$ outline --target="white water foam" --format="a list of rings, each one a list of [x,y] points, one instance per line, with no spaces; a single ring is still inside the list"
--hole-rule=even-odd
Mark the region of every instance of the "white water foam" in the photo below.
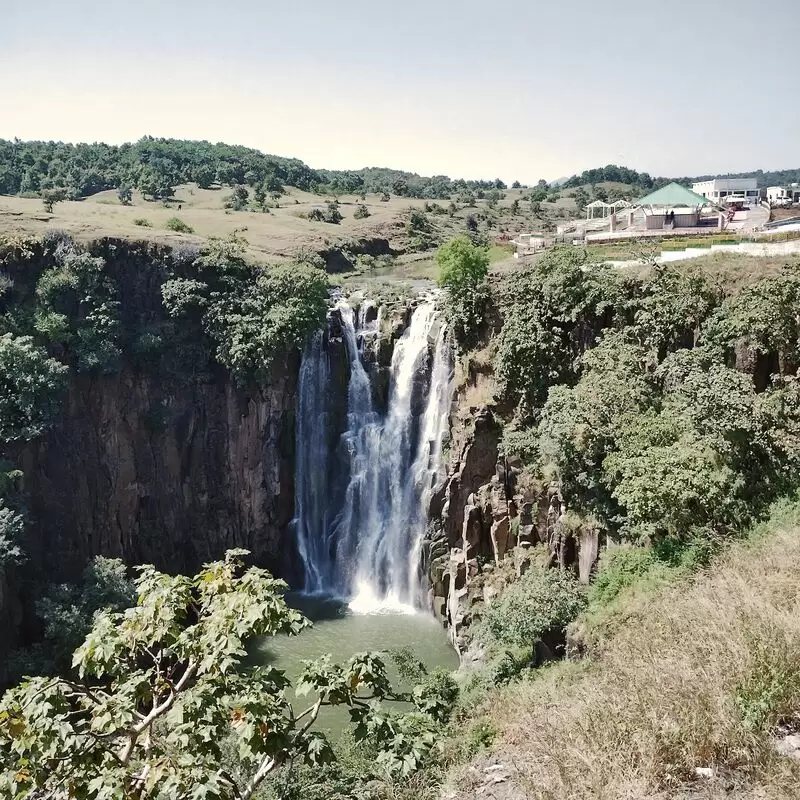
[[[371,380],[362,360],[363,344],[378,335],[379,320],[366,321],[369,303],[364,301],[357,313],[341,298],[336,305],[349,372],[346,427],[334,452],[330,448],[329,358],[321,336],[315,339],[305,354],[300,377],[297,437],[296,515],[295,522],[299,551],[305,567],[305,591],[351,597],[350,608],[354,613],[412,613],[425,602],[420,570],[421,548],[427,522],[427,507],[439,465],[442,439],[446,430],[452,384],[452,352],[447,330],[437,311],[435,298],[427,297],[415,308],[408,326],[395,345],[391,362],[388,405],[383,415],[374,406]],[[346,479],[344,491],[339,482]]]

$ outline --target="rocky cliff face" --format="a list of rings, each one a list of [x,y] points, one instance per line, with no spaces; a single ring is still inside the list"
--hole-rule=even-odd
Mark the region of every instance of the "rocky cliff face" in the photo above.
[[[31,514],[29,551],[34,564],[53,580],[73,579],[95,554],[122,558],[129,563],[153,563],[166,570],[190,571],[234,546],[250,549],[255,560],[283,574],[291,574],[294,561],[287,530],[293,514],[294,418],[297,366],[295,358],[280,365],[267,388],[238,389],[221,369],[206,382],[188,384],[167,380],[127,367],[116,375],[72,380],[60,419],[46,437],[29,443],[19,452],[18,462],[24,473]]]
[[[571,525],[566,503],[557,486],[522,486],[517,479],[520,473],[517,464],[506,461],[500,452],[501,427],[487,406],[452,415],[454,451],[448,475],[438,488],[431,503],[429,537],[424,550],[434,613],[447,626],[454,645],[461,654],[466,650],[468,641],[465,635],[475,612],[494,598],[510,580],[523,575],[535,557],[544,557],[550,565],[572,570],[582,582],[588,583],[599,554],[600,531]],[[545,546],[535,552],[535,545]]]
[[[88,372],[75,368],[69,353],[52,343],[52,354],[70,364],[68,388],[50,430],[35,440],[7,444],[0,455],[23,474],[21,489],[27,520],[23,564],[0,572],[0,660],[17,639],[37,634],[32,605],[41,583],[75,581],[94,554],[122,558],[129,564],[153,563],[164,570],[190,572],[234,547],[250,549],[253,561],[292,581],[299,567],[290,526],[293,515],[296,398],[300,359],[298,352],[274,358],[272,370],[260,383],[239,384],[215,358],[214,345],[196,319],[172,320],[165,312],[160,288],[169,277],[180,274],[197,254],[141,243],[104,240],[90,245],[90,254],[104,258],[104,272],[117,288],[120,358],[107,370]],[[16,260],[7,256],[3,267],[13,282],[13,313],[21,317],[35,296],[37,278],[53,265],[52,249],[37,243]]]

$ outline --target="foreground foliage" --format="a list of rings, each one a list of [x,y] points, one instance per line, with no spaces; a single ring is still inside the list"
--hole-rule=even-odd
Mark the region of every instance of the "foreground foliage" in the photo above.
[[[250,798],[268,776],[297,761],[320,765],[331,760],[332,752],[326,737],[312,728],[323,705],[348,706],[356,741],[371,741],[378,762],[388,774],[414,772],[434,743],[433,730],[442,713],[441,694],[451,690],[447,682],[422,684],[410,698],[419,711],[410,715],[387,711],[379,701],[394,697],[381,658],[367,653],[355,656],[345,665],[332,664],[328,656],[306,664],[297,684],[297,694],[311,696],[310,704],[300,712],[287,699],[288,680],[280,670],[246,666],[246,642],[253,637],[299,633],[308,621],[286,606],[281,594],[286,585],[257,568],[243,569],[244,551],[230,551],[224,561],[211,564],[193,578],[163,575],[151,567],[139,567],[137,605],[119,614],[106,609],[95,617],[91,631],[73,656],[76,677],[32,678],[6,693],[0,704],[0,790],[15,797],[39,797],[42,792],[97,799],[135,797]]]

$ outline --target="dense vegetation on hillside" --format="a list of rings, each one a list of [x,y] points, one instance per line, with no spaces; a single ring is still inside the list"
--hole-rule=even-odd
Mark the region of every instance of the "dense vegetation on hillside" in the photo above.
[[[588,523],[629,541],[656,545],[671,558],[686,548],[709,549],[718,539],[752,522],[775,497],[795,490],[800,472],[800,385],[795,374],[800,358],[800,330],[795,310],[800,294],[800,266],[788,266],[780,276],[762,279],[731,297],[707,275],[658,266],[642,281],[627,279],[600,265],[586,270],[580,250],[555,251],[509,278],[499,289],[505,323],[496,343],[499,392],[517,408],[507,427],[506,447],[537,479],[556,481],[570,508]]]

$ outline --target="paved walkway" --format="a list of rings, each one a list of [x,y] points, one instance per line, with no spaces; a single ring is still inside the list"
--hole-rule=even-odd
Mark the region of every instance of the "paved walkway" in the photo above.
[[[769,211],[764,207],[759,204],[752,206],[746,211],[737,212],[734,216],[733,224],[729,225],[729,229],[745,232],[751,232],[757,229],[762,229],[764,224],[769,221]]]

